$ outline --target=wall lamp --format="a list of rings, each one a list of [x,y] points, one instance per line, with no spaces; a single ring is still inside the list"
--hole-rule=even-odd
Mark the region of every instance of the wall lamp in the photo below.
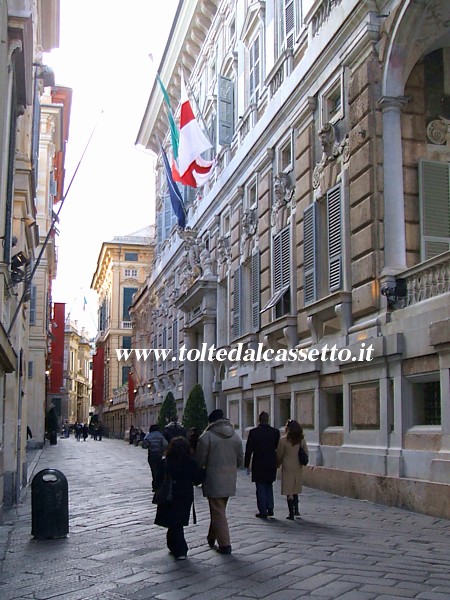
[[[385,285],[381,287],[380,292],[382,295],[386,297],[389,308],[404,308],[406,302],[407,294],[407,290],[406,279],[395,279],[395,283],[390,283]]]
[[[12,256],[11,261],[11,279],[14,285],[23,282],[25,279],[25,272],[21,269],[28,265],[30,261],[23,251],[19,251],[16,255]]]

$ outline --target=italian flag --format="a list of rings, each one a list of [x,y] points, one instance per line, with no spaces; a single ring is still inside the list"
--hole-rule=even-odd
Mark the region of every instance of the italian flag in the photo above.
[[[212,145],[200,127],[195,117],[190,104],[183,75],[181,76],[181,102],[180,125],[178,156],[178,162],[173,164],[172,169],[173,178],[177,181],[195,188],[204,185],[209,179],[214,161],[207,161],[202,158],[201,154],[212,147]]]

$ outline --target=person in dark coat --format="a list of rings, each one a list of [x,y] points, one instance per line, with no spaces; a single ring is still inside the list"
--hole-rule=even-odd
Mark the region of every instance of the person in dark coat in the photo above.
[[[165,451],[168,446],[168,442],[167,441],[159,430],[158,424],[154,424],[150,426],[149,432],[144,439],[144,443],[148,451],[148,461],[152,475],[152,491],[155,492],[160,486],[164,478],[163,457]]]
[[[189,443],[185,437],[176,437],[171,440],[164,459],[166,476],[170,476],[172,480],[172,490],[173,498],[172,502],[158,505],[154,524],[167,528],[167,547],[176,559],[181,560],[185,559],[188,551],[188,547],[184,535],[184,526],[188,525],[194,497],[193,485],[199,485],[202,481],[202,472],[191,452]]]
[[[273,483],[276,478],[277,464],[276,451],[280,437],[280,431],[269,425],[269,413],[262,411],[259,416],[259,425],[255,428],[250,430],[246,446],[244,462],[245,468],[249,469],[251,463],[252,480],[256,486],[256,495],[258,511],[256,518],[266,519],[274,514],[274,506]]]
[[[180,424],[178,422],[178,417],[175,415],[173,415],[170,420],[169,424],[164,428],[163,435],[169,444],[172,438],[181,436],[183,437],[187,437],[187,433],[185,428]]]

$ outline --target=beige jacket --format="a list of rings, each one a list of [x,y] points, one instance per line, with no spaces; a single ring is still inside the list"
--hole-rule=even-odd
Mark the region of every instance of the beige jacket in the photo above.
[[[286,496],[296,494],[300,494],[302,491],[303,468],[298,459],[299,443],[293,446],[287,439],[286,435],[280,439],[277,449],[277,466],[281,468],[281,494]],[[307,454],[310,454],[304,437],[301,444]]]

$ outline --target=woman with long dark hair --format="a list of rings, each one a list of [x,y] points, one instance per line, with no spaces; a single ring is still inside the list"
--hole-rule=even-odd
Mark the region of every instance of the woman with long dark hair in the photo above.
[[[301,445],[307,454],[309,454],[308,449],[302,428],[298,422],[294,420],[289,420],[286,425],[285,431],[285,435],[281,437],[277,449],[277,464],[281,469],[281,494],[286,496],[289,512],[287,519],[294,520],[296,516],[300,516],[299,509],[299,501],[298,496],[302,490],[302,482],[303,468],[299,461],[298,454]]]
[[[164,471],[166,477],[172,478],[172,502],[158,505],[154,524],[167,528],[167,547],[177,560],[185,560],[188,551],[188,547],[184,535],[184,527],[189,524],[190,513],[194,498],[193,486],[202,483],[202,475],[201,470],[192,454],[189,443],[185,437],[175,437],[171,441],[166,452]]]

